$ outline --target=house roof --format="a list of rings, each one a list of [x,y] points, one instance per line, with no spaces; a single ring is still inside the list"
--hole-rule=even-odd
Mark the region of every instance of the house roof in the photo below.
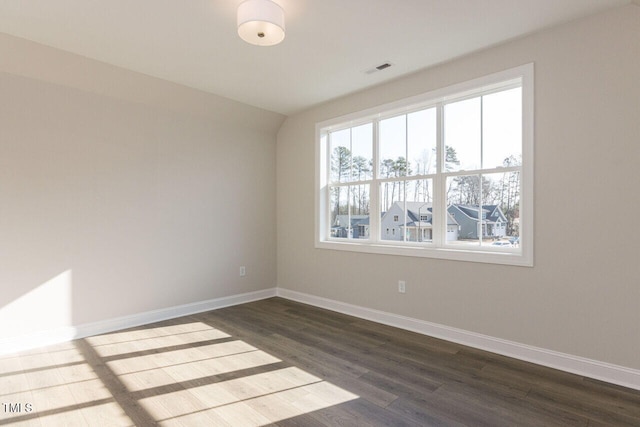
[[[432,224],[432,209],[433,211],[432,203],[428,202],[414,202],[406,201],[407,211],[407,217],[408,221],[401,225],[412,226],[418,226],[419,224]],[[458,225],[458,224],[454,217],[448,212],[447,219],[447,225]],[[402,211],[404,208],[405,202],[395,202],[394,205],[397,205]],[[426,221],[420,221],[420,217],[426,215],[427,217]]]
[[[351,227],[359,225],[369,225],[369,215],[337,215],[332,228],[342,228],[346,227],[350,219]]]
[[[483,205],[482,210],[486,215],[486,220],[490,222],[495,222],[499,219],[504,221],[505,219],[504,215],[498,205]],[[479,210],[477,205],[454,204],[450,205],[456,208],[469,217],[473,219],[478,220],[479,216]]]

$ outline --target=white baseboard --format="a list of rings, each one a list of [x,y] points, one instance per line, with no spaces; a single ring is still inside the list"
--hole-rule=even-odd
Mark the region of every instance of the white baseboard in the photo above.
[[[264,299],[277,296],[276,288],[269,289],[223,297],[151,311],[90,323],[37,332],[18,337],[12,337],[5,339],[0,339],[0,356],[77,339],[157,322],[170,319]]]
[[[367,308],[281,288],[277,288],[277,295],[280,297],[353,316],[360,318],[461,344],[533,363],[634,389],[640,390],[640,370],[630,368],[545,349],[434,323]]]
[[[273,288],[264,290],[224,297],[121,317],[102,321],[38,332],[23,336],[0,339],[0,356],[26,350],[143,325],[277,296],[364,319],[434,337],[568,372],[634,389],[640,390],[640,370],[625,367],[510,341],[434,323],[298,292],[280,288]]]

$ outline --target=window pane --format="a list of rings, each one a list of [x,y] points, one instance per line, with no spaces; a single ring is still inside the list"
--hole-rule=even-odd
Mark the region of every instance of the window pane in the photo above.
[[[487,214],[486,223],[486,237],[483,241],[483,244],[506,248],[519,247],[519,235],[520,179],[520,172],[511,172],[509,173],[500,173],[483,175],[483,206]]]
[[[407,118],[408,126],[408,157],[409,161],[408,168],[408,175],[424,175],[431,174],[436,172],[436,141],[437,137],[436,110],[434,107],[429,109],[420,111],[409,114]]]
[[[417,202],[424,203],[432,203],[433,199],[433,181],[430,179],[420,179],[414,180],[407,181],[406,188],[406,193],[407,201]]]
[[[349,199],[349,191],[348,187],[330,187],[330,207],[331,211],[330,218],[330,236],[338,238],[348,238],[349,214],[349,207],[348,203]]]
[[[522,161],[522,91],[520,87],[488,95],[483,97],[483,168],[487,169],[496,167],[521,165]]]
[[[451,103],[444,106],[444,134],[445,156],[445,171],[475,170],[480,168],[481,140],[481,109],[480,97]]]
[[[331,182],[346,182],[350,180],[351,150],[351,140],[350,129],[346,129],[340,131],[334,132],[330,134],[331,166],[330,178]]]
[[[351,149],[353,158],[352,171],[352,181],[360,181],[372,179],[373,159],[373,127],[372,123],[367,123],[367,124],[352,128],[352,134]]]
[[[380,184],[380,197],[382,217],[381,222],[381,228],[380,232],[382,240],[391,240],[404,241],[403,233],[405,229],[405,214],[404,210],[405,190],[407,186],[405,181],[395,181],[393,182],[385,182]]]
[[[370,185],[368,184],[350,186],[349,190],[350,196],[350,229],[348,232],[349,238],[360,239],[368,239],[370,235],[369,233],[370,219]]]
[[[480,193],[480,178],[477,174],[468,176],[448,177],[446,182],[447,198],[447,230],[446,243],[473,246],[478,246],[482,235],[479,209]]]
[[[370,184],[360,184],[362,185],[344,186],[336,186],[330,187],[331,196],[330,199],[331,206],[330,223],[331,225],[330,236],[336,238],[369,239],[370,190]]]
[[[405,176],[407,173],[406,150],[406,115],[403,115],[383,120],[379,122],[379,145],[380,177],[383,178]]]
[[[406,181],[406,196],[407,200],[406,205],[407,214],[406,225],[406,240],[416,242],[431,242],[433,238],[433,184],[431,179],[421,179],[417,180]]]

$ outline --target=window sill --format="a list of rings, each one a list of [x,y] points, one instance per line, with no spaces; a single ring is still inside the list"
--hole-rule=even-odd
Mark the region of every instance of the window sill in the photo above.
[[[521,248],[517,251],[497,250],[488,248],[475,250],[459,249],[444,247],[406,246],[378,243],[362,243],[351,241],[343,241],[327,240],[325,241],[316,241],[315,248],[321,249],[345,251],[386,255],[419,257],[457,261],[497,264],[527,267],[533,267],[533,258],[531,254],[527,254],[526,248]]]

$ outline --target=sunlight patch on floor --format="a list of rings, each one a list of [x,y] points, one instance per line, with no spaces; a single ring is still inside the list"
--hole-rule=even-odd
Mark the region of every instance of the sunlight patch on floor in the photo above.
[[[159,368],[212,359],[249,352],[257,350],[256,348],[247,344],[242,341],[230,341],[222,343],[171,351],[167,351],[134,357],[126,357],[113,361],[107,363],[110,369],[117,374],[123,374],[146,370],[152,368]]]
[[[116,427],[121,426],[133,426],[135,425],[131,419],[127,415],[120,405],[115,402],[110,402],[82,408],[80,411],[89,425],[94,426]],[[62,425],[71,425],[70,423]]]
[[[201,331],[211,331],[215,329],[202,322],[192,322],[188,323],[148,328],[136,329],[127,331],[110,333],[87,338],[86,339],[92,346],[96,346],[133,341],[162,337],[168,337],[179,334]]]
[[[231,337],[229,335],[221,331],[214,329],[210,329],[158,337],[154,337],[129,341],[125,341],[111,344],[97,345],[93,347],[100,356],[105,357],[127,354],[134,352],[147,351],[165,348],[175,346],[183,346],[187,344],[192,344],[222,339]]]
[[[101,425],[130,426],[141,417],[149,422],[164,425],[199,425],[260,426],[354,400],[358,396],[329,383],[294,366],[283,367],[281,360],[245,342],[200,322],[179,324],[112,333],[29,352],[16,356],[0,358],[0,397],[2,401],[30,403],[32,410],[0,415],[0,424],[31,425]]]
[[[8,391],[17,392],[30,391],[34,392],[49,389],[53,387],[62,386],[99,378],[87,363],[76,364],[57,366],[52,366],[48,365],[48,367],[31,371],[23,372],[19,370],[4,374],[0,380],[0,396],[2,396]]]
[[[185,415],[191,413],[234,403],[315,383],[322,380],[294,367],[287,368],[215,383],[150,397],[140,400],[141,405],[147,409],[158,420]],[[167,410],[170,406],[171,410]]]
[[[160,424],[164,426],[187,425],[202,419],[203,415],[211,420],[212,425],[247,426],[262,426],[294,417],[310,413],[347,402],[360,397],[325,381],[315,383],[268,394],[209,409],[196,413],[178,417],[173,419],[161,420]]]
[[[129,391],[138,391],[153,387],[159,387],[179,382],[189,381],[267,365],[280,362],[281,360],[259,350],[227,356],[153,369],[148,369],[119,376],[119,380],[126,386]]]

